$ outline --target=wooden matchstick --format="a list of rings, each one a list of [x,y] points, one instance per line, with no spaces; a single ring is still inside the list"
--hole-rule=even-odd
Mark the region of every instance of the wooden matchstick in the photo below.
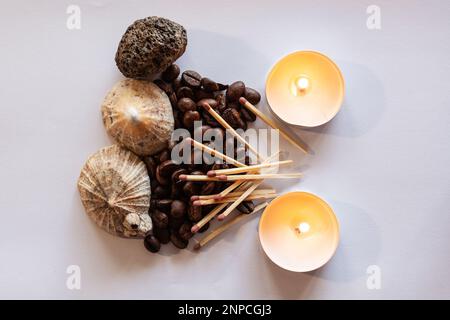
[[[230,175],[238,173],[253,171],[258,171],[259,169],[266,168],[275,167],[292,163],[294,161],[290,160],[284,160],[286,161],[282,161],[267,163],[265,163],[257,165],[252,165],[245,167],[236,168],[224,169],[212,170],[208,171],[207,176],[212,177],[218,176],[221,175]]]
[[[209,177],[206,175],[186,175],[184,174],[179,176],[179,179],[183,181],[195,181],[199,182],[202,181],[235,181],[252,180],[275,179],[285,179],[298,178],[302,176],[302,173],[283,173],[279,174],[255,174],[233,175],[221,175],[214,177]]]
[[[203,103],[202,105],[204,109],[206,109],[216,120],[220,124],[225,128],[235,137],[242,143],[250,149],[257,157],[260,161],[264,160],[264,159],[261,154],[259,154],[257,150],[252,146],[241,136],[214,110],[208,103]]]
[[[306,154],[308,154],[308,149],[306,145],[295,140],[283,129],[277,126],[275,122],[271,119],[269,118],[243,97],[239,98],[239,102],[251,112],[257,116],[268,125],[273,128],[279,130],[279,131],[284,138],[294,145],[300,149]]]
[[[255,183],[254,183],[236,200],[222,213],[216,218],[220,221],[222,221],[226,217],[242,202],[263,182],[264,181],[259,181]]]
[[[198,148],[210,154],[211,156],[219,158],[222,160],[238,167],[246,167],[246,165],[228,156],[201,143],[191,138],[187,138],[185,139],[193,145],[193,146]]]
[[[218,197],[220,193],[216,194],[210,195],[201,195],[193,196],[191,197],[191,201],[204,200],[218,199]],[[274,193],[277,191],[274,189],[258,189],[253,192],[253,194],[259,194]],[[220,198],[236,197],[241,195],[244,191],[233,191],[235,192],[231,192],[224,196],[220,196]]]
[[[214,204],[227,203],[235,202],[235,201],[239,200],[239,197],[223,197],[225,198],[217,199],[197,200],[193,202],[193,205],[198,206],[202,206]],[[256,200],[263,199],[270,199],[275,197],[279,194],[275,193],[271,192],[272,193],[258,194],[250,194],[244,201]]]
[[[254,214],[259,211],[265,208],[268,204],[269,203],[265,202],[255,207],[255,209],[249,214],[240,214],[231,219],[225,223],[222,224],[203,238],[199,240],[199,241],[194,247],[195,250],[198,250],[203,247],[209,242],[237,223],[241,221],[247,217]]]

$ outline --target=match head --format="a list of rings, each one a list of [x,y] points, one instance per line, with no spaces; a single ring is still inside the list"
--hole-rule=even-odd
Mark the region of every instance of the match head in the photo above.
[[[187,175],[183,174],[182,174],[180,175],[179,176],[179,180],[186,181],[187,179]]]
[[[191,233],[197,233],[199,230],[200,229],[198,225],[193,225],[191,229]]]
[[[228,180],[227,176],[225,175],[220,175],[216,177],[220,180],[226,181],[227,180]]]
[[[201,247],[202,246],[198,243],[194,246],[194,250],[199,250]]]
[[[226,217],[222,214],[221,214],[217,216],[217,218],[219,221],[223,221],[225,218]]]
[[[212,197],[214,198],[212,199],[216,200],[220,200],[224,197],[219,194],[216,195]]]
[[[241,98],[240,96],[239,101],[242,105],[244,105],[248,102],[246,98],[242,97]]]
[[[211,107],[208,103],[203,101],[203,102],[200,103],[201,108],[202,107],[206,110],[210,110],[211,108]]]
[[[214,170],[210,170],[207,172],[207,176],[210,177],[215,177],[216,176],[216,172]]]
[[[192,205],[196,206],[200,206],[202,204],[201,200],[195,200],[197,201],[193,201],[192,204]]]
[[[191,201],[192,202],[193,202],[200,199],[201,198],[197,195],[193,195],[193,197],[192,195],[190,199]]]

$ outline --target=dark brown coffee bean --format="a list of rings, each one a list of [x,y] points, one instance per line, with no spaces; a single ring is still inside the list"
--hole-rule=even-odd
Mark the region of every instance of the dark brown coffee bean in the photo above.
[[[185,222],[185,218],[184,216],[180,218],[177,218],[169,217],[169,229],[173,232],[177,233],[182,224]]]
[[[167,161],[162,162],[158,167],[160,171],[160,174],[165,177],[170,177],[175,170],[179,168],[179,167],[174,161],[170,160],[165,160]]]
[[[240,106],[239,102],[235,102],[237,101],[233,102],[228,102],[226,106],[227,108],[225,109],[229,108],[236,109],[234,110],[240,111],[241,109],[241,104]]]
[[[173,200],[171,199],[157,199],[159,200],[155,200],[155,208],[165,213],[169,213],[171,208],[171,205]]]
[[[184,184],[183,189],[183,193],[188,197],[190,197],[199,193],[199,188],[198,183],[190,181],[188,181]]]
[[[214,99],[202,99],[197,102],[197,106],[200,108],[204,108],[202,107],[207,104],[214,109],[217,109],[218,105],[218,102]]]
[[[170,103],[171,103],[172,108],[175,108],[177,105],[178,99],[175,92],[173,92],[169,95],[168,95]]]
[[[193,235],[191,231],[192,224],[190,223],[185,223],[179,228],[178,233],[181,239],[186,240],[186,241],[190,239]]]
[[[202,138],[206,131],[207,131],[212,128],[208,125],[203,125],[195,128],[193,134],[194,132],[194,139],[197,140],[198,140],[197,137]]]
[[[162,163],[168,160],[170,160],[170,151],[166,149],[162,151],[159,155],[159,162]]]
[[[147,168],[147,169],[150,179],[153,179],[155,175],[156,171],[157,164],[151,156],[147,156],[143,158],[143,160]]]
[[[188,241],[184,240],[179,236],[175,233],[171,233],[170,239],[171,241],[175,246],[176,247],[180,249],[184,249],[187,247],[188,243]]]
[[[246,214],[250,214],[255,209],[255,205],[254,205],[253,201],[245,201],[241,203],[236,208],[242,213]]]
[[[182,168],[175,170],[172,175],[171,177],[172,183],[175,183],[179,181],[179,176],[183,174],[187,174],[189,172],[186,169]]]
[[[177,106],[179,110],[183,112],[190,111],[194,111],[197,109],[197,105],[196,104],[192,99],[188,98],[180,98],[182,99],[178,100]]]
[[[161,246],[160,243],[160,242],[156,237],[152,235],[149,235],[145,237],[144,241],[144,245],[147,250],[153,253],[155,253],[159,251]]]
[[[201,114],[202,117],[205,122],[212,127],[218,127],[220,126],[218,122],[216,121],[214,117],[209,114],[206,110],[203,110]]]
[[[210,224],[208,221],[205,225],[200,228],[198,232],[201,233],[202,233],[208,230],[210,225]]]
[[[169,179],[161,174],[161,165],[159,165],[156,170],[156,172],[155,177],[158,182],[161,186],[168,186],[170,182]]]
[[[208,78],[202,78],[201,80],[201,84],[205,91],[210,92],[214,92],[219,90],[219,85],[214,81]]]
[[[194,96],[196,101],[198,101],[202,99],[212,99],[214,98],[214,94],[212,92],[208,92],[202,89],[198,89],[194,90]]]
[[[224,130],[221,128],[211,128],[204,132],[204,139],[209,140],[218,146],[222,144],[224,140],[225,134]]]
[[[158,228],[159,228],[163,229],[168,227],[169,218],[168,217],[164,212],[157,210],[155,210],[152,214],[151,216],[153,224]]]
[[[173,183],[171,187],[171,192],[170,194],[171,198],[175,199],[179,199],[182,195],[181,191],[179,190],[182,188],[182,184],[180,187],[179,183],[183,183],[184,185],[184,181],[178,181],[177,183]]]
[[[196,72],[191,70],[186,70],[188,71],[183,72],[181,78],[184,84],[190,86],[188,87],[196,88],[200,87],[201,83],[201,79],[202,79],[201,75]]]
[[[197,111],[188,111],[184,113],[183,118],[183,123],[184,127],[188,129],[192,129],[194,127],[194,123],[195,121],[199,121],[201,120],[201,116],[199,112]]]
[[[217,108],[220,113],[226,108],[226,102],[225,95],[221,94],[218,94],[216,97],[216,101],[218,105]]]
[[[234,101],[238,101],[239,98],[244,95],[245,91],[245,84],[241,81],[236,81],[229,86],[226,92],[226,94],[227,100],[232,102]]]
[[[248,87],[245,88],[244,96],[250,103],[254,105],[259,103],[261,99],[261,96],[259,92],[252,88]]]
[[[187,98],[194,99],[194,93],[191,88],[184,86],[183,86],[179,88],[178,89],[176,93],[178,99],[185,98],[185,97]]]
[[[209,181],[205,183],[201,186],[200,195],[208,195],[213,193],[215,189],[216,183],[213,181]]]
[[[182,87],[181,79],[180,78],[176,78],[178,79],[173,80],[172,85],[174,92],[177,92],[180,87]]]
[[[240,112],[241,116],[242,119],[249,122],[254,122],[256,119],[256,115],[244,108],[241,108]]]
[[[193,222],[197,222],[201,220],[202,218],[202,208],[203,207],[199,206],[190,205],[188,208],[188,216],[189,220]]]
[[[166,244],[170,242],[170,231],[167,229],[165,229],[153,228],[153,233],[156,238],[163,244]]]
[[[223,113],[222,116],[226,122],[228,122],[229,125],[235,129],[239,128],[243,128],[243,130],[246,126],[245,122],[241,119],[239,111],[235,109],[231,108],[227,108]]]
[[[161,185],[157,185],[151,195],[153,199],[161,199],[170,196],[170,188],[167,188]]]
[[[179,219],[183,217],[186,213],[186,205],[183,201],[179,200],[173,200],[171,207],[170,216],[176,219]]]
[[[173,89],[171,84],[160,79],[156,79],[154,82],[156,85],[168,95],[171,95],[169,94],[173,93]]]
[[[180,69],[177,64],[172,64],[162,73],[161,78],[165,81],[170,82],[174,81],[179,75],[180,73]]]
[[[229,86],[230,85],[225,84],[217,83],[219,88],[219,91],[227,90]]]

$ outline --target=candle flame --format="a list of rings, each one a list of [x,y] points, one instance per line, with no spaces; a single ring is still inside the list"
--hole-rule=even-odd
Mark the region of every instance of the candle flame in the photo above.
[[[301,223],[295,228],[296,232],[300,233],[298,234],[306,233],[310,230],[310,226],[307,222],[303,222]]]

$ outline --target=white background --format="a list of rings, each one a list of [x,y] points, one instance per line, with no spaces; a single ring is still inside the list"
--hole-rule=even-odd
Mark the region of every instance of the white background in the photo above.
[[[170,1],[3,1],[0,5],[0,199],[1,224],[0,241],[0,298],[287,298],[291,299],[380,298],[450,298],[450,105],[450,3],[446,1]],[[322,269],[306,274],[289,273],[273,265],[262,252],[257,235],[257,218],[235,228],[199,253],[186,250],[179,252],[169,244],[157,255],[146,252],[141,241],[115,238],[96,227],[83,211],[76,187],[79,172],[88,156],[111,142],[104,131],[99,110],[104,95],[121,76],[114,63],[115,50],[126,27],[136,19],[152,15],[164,16],[185,25],[189,41],[186,54],[178,61],[182,69],[190,68],[223,83],[240,79],[263,92],[265,77],[270,68],[281,56],[296,50],[318,50],[329,56],[340,66],[346,81],[346,96],[342,110],[330,124],[313,130],[295,130],[316,153],[306,157],[283,143],[306,176],[294,185],[285,182],[274,184],[279,191],[304,190],[318,194],[334,208],[341,225],[341,242],[334,258]],[[66,287],[66,268],[73,264],[81,266],[82,289],[70,291]],[[68,30],[66,8],[71,3],[81,7],[81,30]],[[381,30],[368,30],[366,9],[371,3],[381,7]],[[366,269],[370,264],[381,267],[381,290],[368,290]]]

